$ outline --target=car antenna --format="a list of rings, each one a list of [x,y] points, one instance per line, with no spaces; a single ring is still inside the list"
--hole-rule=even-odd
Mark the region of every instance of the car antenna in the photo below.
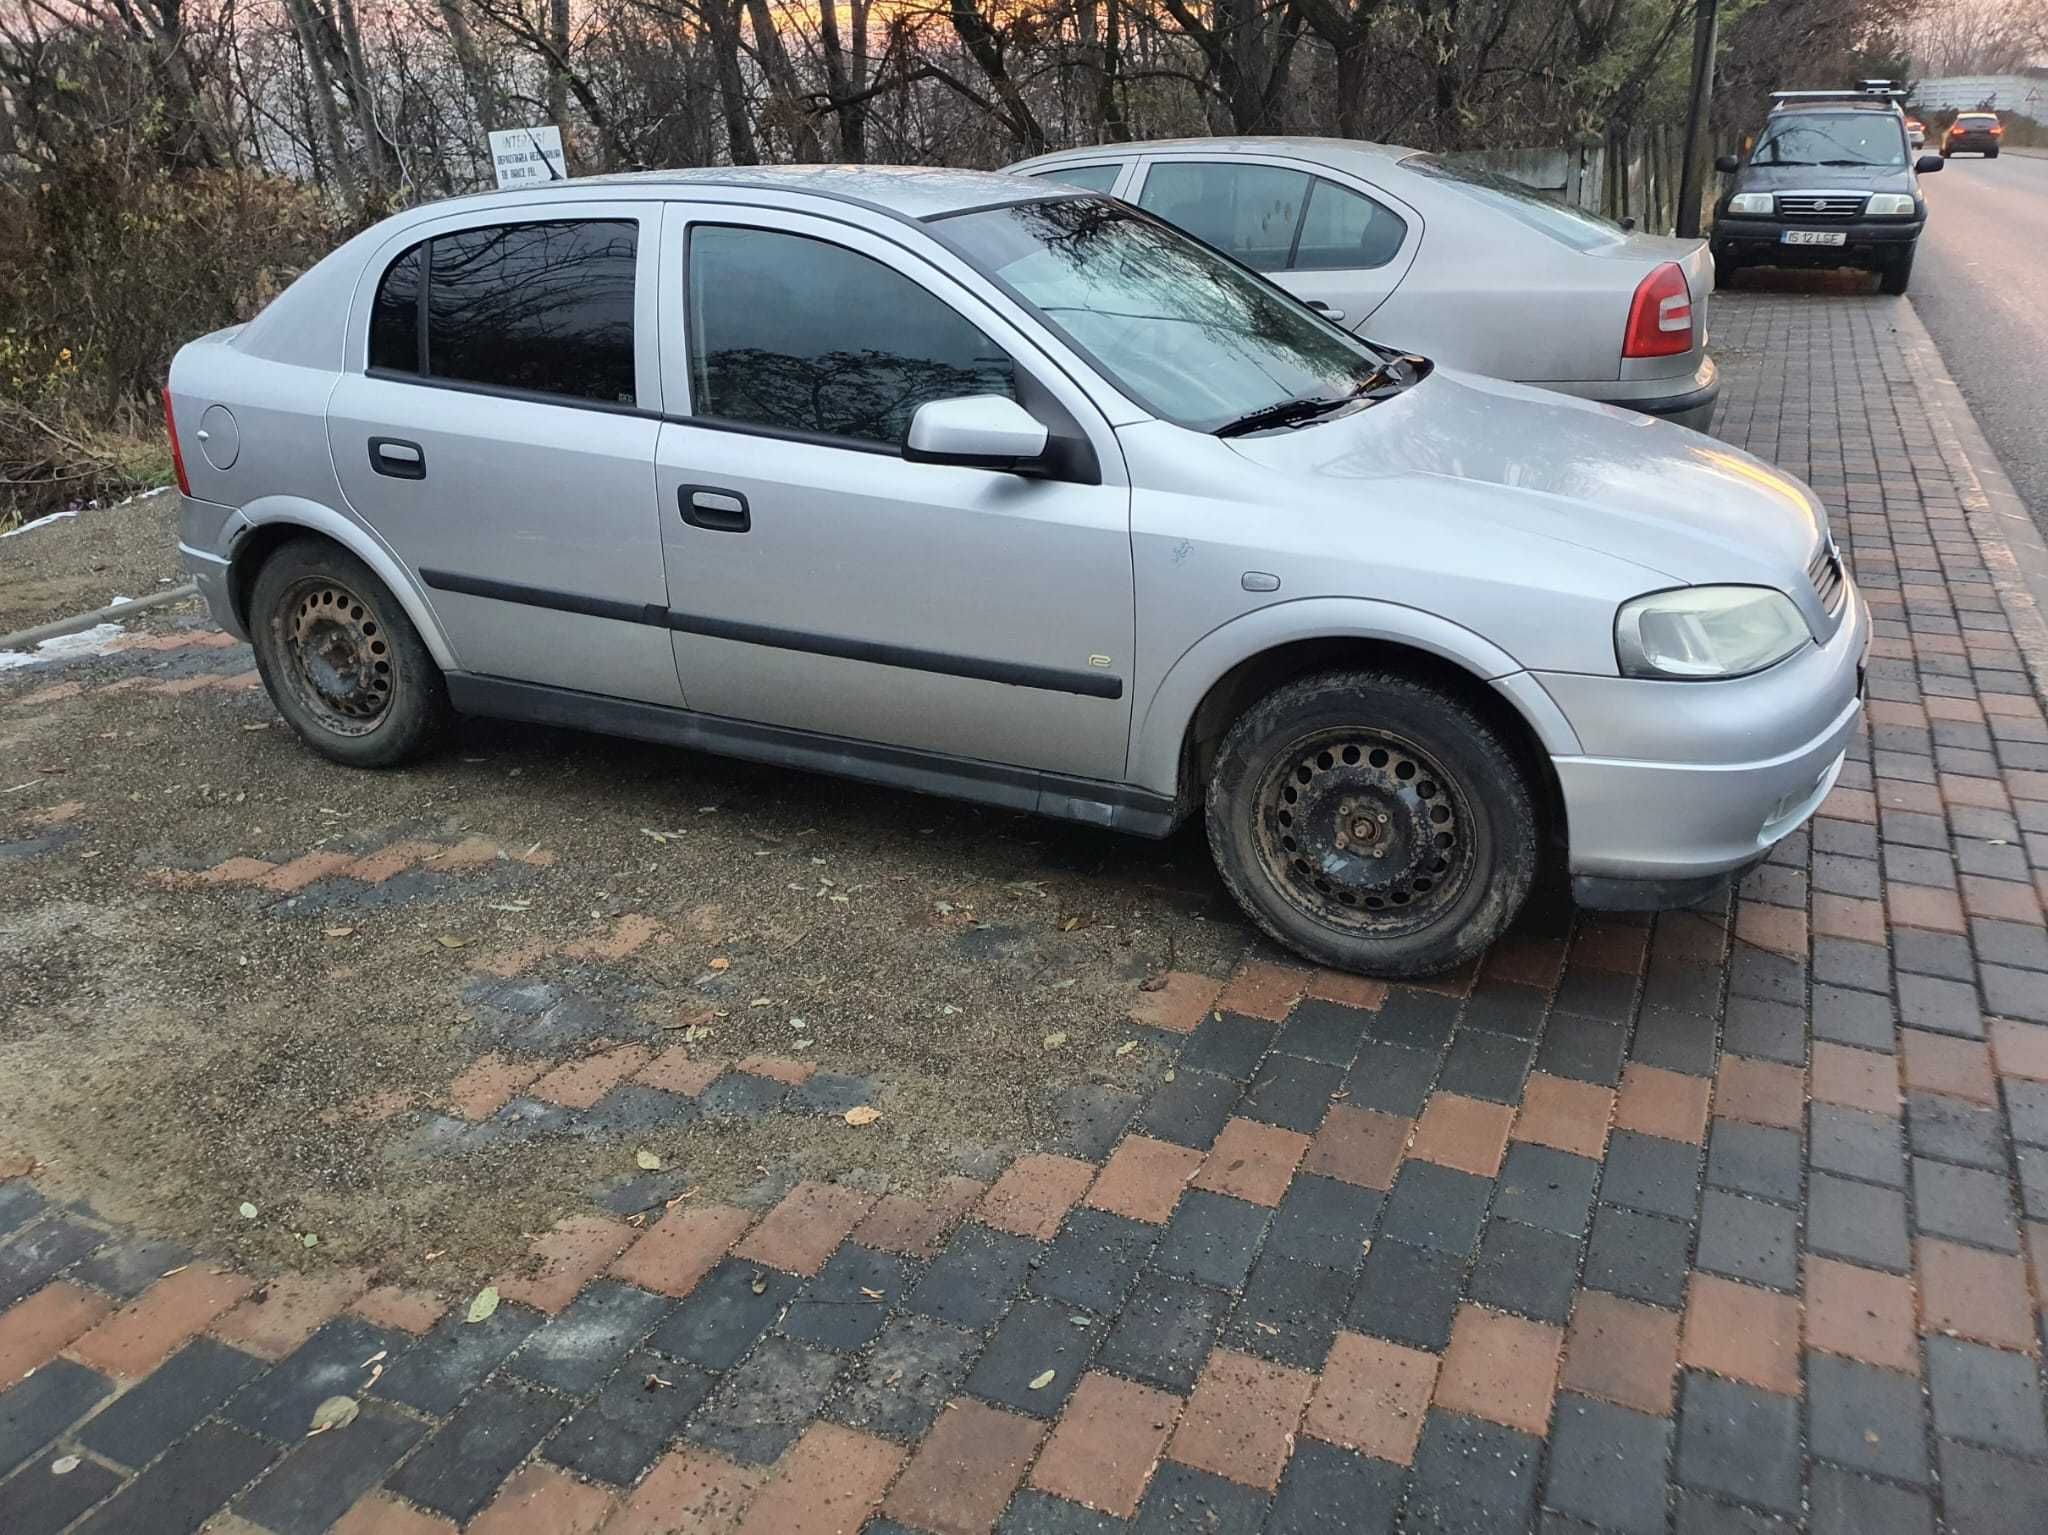
[[[525,129],[528,135],[530,143],[543,162],[548,171],[551,182],[563,179],[540,144],[532,128]]]

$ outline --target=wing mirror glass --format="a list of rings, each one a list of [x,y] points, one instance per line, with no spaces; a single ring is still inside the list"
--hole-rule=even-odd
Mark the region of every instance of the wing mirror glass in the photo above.
[[[1941,171],[1946,163],[1939,155],[1922,155],[1916,160],[1915,167],[1916,174],[1924,174]]]
[[[1013,399],[999,395],[977,395],[927,402],[914,412],[903,453],[907,461],[1004,470],[1020,470],[1034,466],[1045,454],[1049,430]]]
[[[1718,156],[1715,162],[1715,167],[1718,172],[1726,174],[1732,174],[1739,170],[1739,158],[1732,154]]]

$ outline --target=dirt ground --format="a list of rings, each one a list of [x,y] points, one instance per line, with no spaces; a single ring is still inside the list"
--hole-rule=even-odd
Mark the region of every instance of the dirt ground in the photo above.
[[[1161,845],[829,780],[567,733],[466,721],[439,755],[407,772],[341,770],[299,746],[255,683],[251,659],[187,603],[140,616],[117,653],[0,674],[0,1146],[39,1158],[59,1187],[105,1212],[244,1263],[353,1264],[456,1289],[501,1269],[558,1216],[635,1174],[641,1150],[665,1162],[662,1189],[765,1202],[798,1177],[838,1177],[906,1191],[1055,1142],[1090,1091],[1140,1090],[1163,1069],[1164,1052],[1127,1020],[1143,979],[1164,966],[1223,975],[1252,941],[1193,833]],[[883,1112],[871,1126],[788,1112],[463,1140],[445,1112],[454,1079],[494,1048],[543,1066],[576,1059],[612,1040],[728,1061],[760,1054],[843,1075]],[[146,533],[88,528],[30,533],[31,559],[0,564],[0,614],[28,622],[47,602],[21,591],[75,574],[92,537],[138,551]],[[388,848],[404,871],[376,883],[321,872]],[[163,498],[126,520],[156,531]]]
[[[139,599],[183,579],[177,556],[177,495],[162,491],[113,507],[101,507],[0,541],[0,635],[107,605],[117,596]]]

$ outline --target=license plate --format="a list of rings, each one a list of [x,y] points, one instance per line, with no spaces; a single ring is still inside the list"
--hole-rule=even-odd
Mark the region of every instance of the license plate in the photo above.
[[[1788,245],[1813,246],[1843,246],[1846,242],[1846,233],[1841,231],[1809,231],[1789,230],[1781,232],[1781,243]]]

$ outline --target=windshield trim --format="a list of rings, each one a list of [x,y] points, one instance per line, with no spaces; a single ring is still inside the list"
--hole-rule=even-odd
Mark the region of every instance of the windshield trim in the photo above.
[[[1081,359],[1101,383],[1154,418],[1190,431],[1210,434],[1219,423],[1207,424],[1166,411],[1149,395],[1124,380],[1093,351],[1003,277],[988,268],[960,242],[953,239],[940,227],[947,221],[970,214],[1017,209],[1039,204],[1089,199],[1112,203],[1120,215],[1160,228],[1209,252],[1256,280],[1302,314],[1363,349],[1382,366],[1396,354],[1342,328],[1260,272],[1195,235],[1136,206],[1102,194],[1076,188],[1064,195],[1019,199],[927,216],[922,222],[933,238]]]

